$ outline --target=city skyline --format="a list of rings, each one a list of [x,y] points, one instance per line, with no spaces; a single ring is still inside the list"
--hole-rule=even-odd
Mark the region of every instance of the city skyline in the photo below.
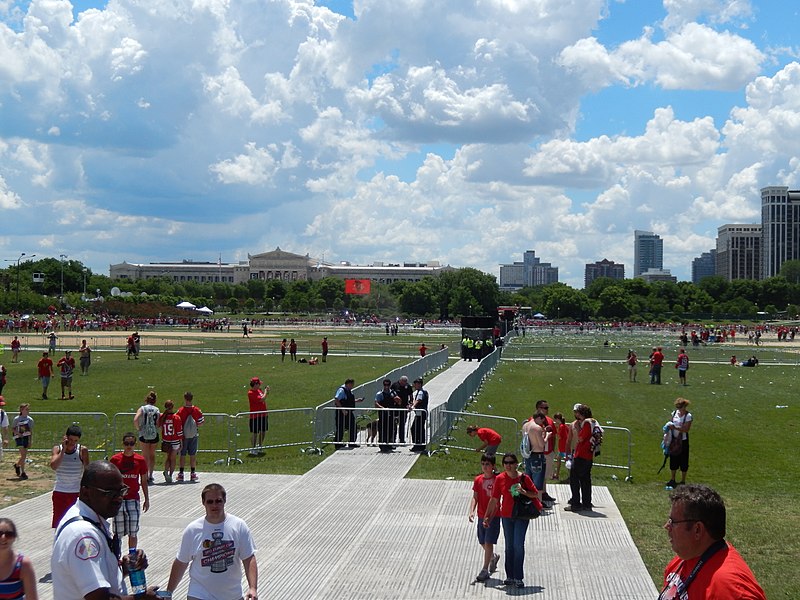
[[[602,258],[633,266],[632,234],[637,230],[657,232],[664,242],[663,265],[681,280],[691,280],[692,259],[713,248],[719,225],[759,221],[761,187],[800,185],[799,99],[793,91],[800,81],[796,32],[800,15],[788,2],[703,0],[636,3],[601,0],[450,0],[402,4],[370,0],[261,0],[166,3],[155,0],[76,1],[8,0],[0,5],[0,250],[7,261],[23,253],[77,259],[99,273],[120,262],[245,260],[248,252],[280,247],[333,262],[426,261],[479,269],[499,277],[499,268],[530,247],[559,270],[559,280],[580,289],[586,265]]]

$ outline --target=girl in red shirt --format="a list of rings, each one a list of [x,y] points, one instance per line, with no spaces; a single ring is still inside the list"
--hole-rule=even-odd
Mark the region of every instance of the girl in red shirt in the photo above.
[[[172,478],[175,468],[177,451],[180,449],[183,436],[182,423],[180,418],[175,414],[174,407],[174,402],[171,400],[166,400],[164,404],[164,411],[159,417],[157,423],[161,430],[162,438],[162,452],[166,452],[163,475],[166,483],[172,483]]]

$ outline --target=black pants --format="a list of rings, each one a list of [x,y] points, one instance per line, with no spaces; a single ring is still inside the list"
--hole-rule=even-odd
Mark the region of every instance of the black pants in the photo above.
[[[351,444],[355,444],[357,434],[354,411],[349,410],[336,410],[335,441],[338,444],[343,440],[344,430],[349,429],[349,439]]]
[[[425,426],[426,414],[419,412],[416,415],[411,427],[411,433],[412,441],[415,446],[426,446]]]
[[[578,507],[590,508],[592,503],[592,488],[591,471],[593,463],[591,460],[580,458],[574,458],[570,472],[570,487],[572,496],[568,504]]]
[[[406,442],[405,438],[406,426],[407,414],[407,410],[403,409],[394,412],[394,416],[396,417],[398,433],[398,437],[399,443],[403,444]]]
[[[393,444],[395,440],[394,431],[394,414],[389,411],[378,411],[378,430],[379,442],[382,446],[385,445],[390,448],[389,444]]]

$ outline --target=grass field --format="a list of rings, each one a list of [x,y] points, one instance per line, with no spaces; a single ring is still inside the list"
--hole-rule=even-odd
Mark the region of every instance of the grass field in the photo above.
[[[663,567],[672,555],[663,526],[669,510],[665,471],[655,474],[663,459],[659,446],[661,425],[668,419],[675,397],[688,397],[695,420],[691,433],[691,462],[688,481],[708,483],[720,491],[729,507],[728,538],[741,551],[770,598],[800,598],[800,578],[795,573],[795,559],[800,553],[800,511],[796,500],[798,489],[798,369],[793,366],[763,364],[755,369],[732,367],[712,357],[752,354],[754,349],[719,347],[690,351],[689,387],[680,387],[670,361],[675,357],[675,341],[657,341],[651,336],[558,337],[555,341],[544,334],[514,341],[502,362],[468,410],[523,419],[531,413],[536,399],[547,399],[553,412],[571,413],[571,406],[578,401],[588,403],[601,423],[631,429],[633,442],[633,480],[625,483],[622,473],[596,467],[593,473],[595,484],[609,487],[654,581],[660,582]],[[42,400],[34,371],[39,352],[24,352],[22,364],[9,364],[9,354],[2,357],[9,371],[6,397],[12,418],[20,401],[31,402],[34,418],[38,410],[113,413],[135,411],[150,388],[158,390],[160,406],[167,397],[178,401],[188,388],[206,413],[234,413],[247,410],[246,392],[248,379],[256,374],[271,386],[269,409],[313,407],[327,400],[347,376],[365,382],[411,360],[411,356],[367,356],[369,344],[384,345],[387,340],[377,332],[358,337],[364,351],[357,356],[329,358],[328,363],[315,367],[281,362],[278,354],[240,355],[143,352],[140,361],[126,361],[123,352],[96,352],[90,377],[75,376],[75,401]],[[270,450],[265,458],[247,459],[240,465],[213,465],[214,455],[201,456],[202,470],[225,469],[264,473],[303,473],[325,458],[287,447]],[[477,471],[476,454],[458,451],[419,459],[410,477],[471,479]],[[645,349],[654,342],[668,345],[662,386],[646,385],[646,367],[639,365],[639,383],[629,383],[623,361],[627,346]],[[586,361],[511,360],[514,356],[537,355],[543,347],[560,347]],[[24,497],[31,490],[2,475],[0,506]],[[44,480],[41,489],[51,489],[50,474],[39,455],[31,482]],[[330,334],[332,348],[354,338],[349,334]],[[793,348],[762,350],[778,356],[794,356]],[[59,397],[57,378],[51,385],[50,398]],[[4,473],[10,469],[9,455],[3,460]],[[617,363],[597,362],[598,352],[604,360],[618,359]],[[608,337],[614,346],[605,349],[601,343]],[[279,435],[271,420],[271,435]],[[415,344],[416,336],[402,341]],[[709,358],[714,364],[700,364]]]

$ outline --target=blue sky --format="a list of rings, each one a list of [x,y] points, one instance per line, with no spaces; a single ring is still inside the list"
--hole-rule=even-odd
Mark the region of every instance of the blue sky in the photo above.
[[[769,185],[798,186],[800,127],[798,9],[785,3],[745,0],[666,0],[659,2],[588,0],[459,0],[423,1],[205,0],[201,2],[0,0],[0,248],[6,257],[68,255],[105,274],[112,263],[193,260],[234,262],[275,247],[328,260],[358,263],[428,261],[478,268],[493,274],[528,250],[559,268],[561,281],[581,288],[584,264],[605,258],[624,263],[632,275],[634,229],[652,230],[664,238],[665,266],[681,279],[690,279],[692,259],[714,247],[717,228],[724,224],[758,222],[760,188]]]

